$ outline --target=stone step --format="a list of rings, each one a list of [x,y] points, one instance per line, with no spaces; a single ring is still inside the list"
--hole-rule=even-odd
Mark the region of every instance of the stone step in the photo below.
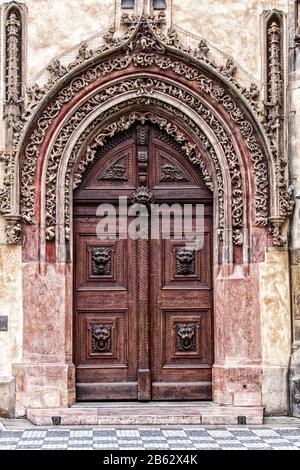
[[[27,418],[34,424],[38,426],[52,426],[54,421],[53,418],[60,418],[60,422],[62,426],[82,425],[104,425],[108,426],[131,425],[238,425],[238,417],[246,417],[246,425],[259,425],[263,424],[263,407],[245,407],[223,406],[210,403],[182,403],[178,402],[174,403],[151,403],[102,403],[78,404],[69,408],[37,409],[29,409],[27,413]]]

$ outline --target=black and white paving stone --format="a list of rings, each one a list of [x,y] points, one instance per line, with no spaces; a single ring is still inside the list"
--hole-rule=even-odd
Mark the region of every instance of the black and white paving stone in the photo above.
[[[165,427],[113,428],[61,428],[14,430],[10,430],[0,427],[0,450],[6,450],[146,450],[266,450],[300,450],[300,426],[280,427],[249,427],[245,426],[235,427],[195,427]]]

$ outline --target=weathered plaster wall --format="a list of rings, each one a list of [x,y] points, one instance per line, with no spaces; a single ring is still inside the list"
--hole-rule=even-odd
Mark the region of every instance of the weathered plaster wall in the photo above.
[[[260,47],[260,15],[264,9],[278,8],[287,11],[288,0],[209,0],[209,6],[207,0],[173,0],[173,15],[175,24],[192,34],[200,35],[208,40],[224,52],[235,57],[238,62],[251,74],[260,79],[261,58],[259,53]],[[106,28],[114,23],[115,0],[25,0],[28,7],[28,33],[29,37],[28,46],[29,79],[33,78],[39,71],[45,67],[54,56],[65,52],[76,44]],[[6,0],[0,0],[1,4]]]
[[[291,352],[291,327],[289,265],[288,252],[271,252],[266,253],[266,261],[260,265],[260,297],[261,319],[262,355],[263,376],[262,381],[262,400],[268,414],[287,414],[288,410],[288,369]]]

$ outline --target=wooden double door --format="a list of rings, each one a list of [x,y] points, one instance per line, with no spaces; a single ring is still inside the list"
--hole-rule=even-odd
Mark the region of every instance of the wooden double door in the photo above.
[[[92,167],[86,170],[82,183],[74,193],[74,356],[76,367],[77,401],[118,400],[211,400],[211,372],[213,357],[212,325],[212,194],[205,187],[198,173],[187,160],[180,146],[164,132],[154,126],[140,125],[112,139],[98,151]],[[129,236],[127,228],[136,223],[136,215],[127,212],[125,201],[120,209],[119,198],[127,196],[130,207],[132,199],[136,202],[175,205],[173,214],[160,217],[158,236],[151,237],[151,217],[149,209],[148,237],[140,238]],[[203,204],[205,213],[203,243],[201,250],[186,248],[186,239],[180,239],[173,215],[186,208],[193,213],[191,230],[194,230],[196,204]],[[104,227],[105,223],[110,236],[99,238],[99,221]],[[99,204],[110,204],[112,212],[99,213]],[[117,228],[117,238],[112,236]]]

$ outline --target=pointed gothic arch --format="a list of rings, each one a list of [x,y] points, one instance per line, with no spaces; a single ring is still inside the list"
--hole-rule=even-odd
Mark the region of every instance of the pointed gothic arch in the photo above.
[[[198,169],[209,188],[214,192],[215,262],[215,298],[216,361],[214,369],[214,398],[217,403],[224,403],[229,389],[239,390],[242,385],[242,378],[251,378],[252,392],[259,392],[261,381],[259,330],[259,303],[257,298],[251,298],[249,287],[258,291],[259,279],[257,263],[263,261],[266,247],[272,244],[279,246],[284,244],[281,228],[292,207],[287,189],[286,168],[276,153],[270,131],[263,126],[256,107],[257,89],[247,90],[234,81],[231,60],[219,71],[208,58],[204,43],[195,54],[180,45],[175,31],[171,28],[165,38],[159,30],[159,24],[154,19],[125,17],[129,27],[123,39],[116,39],[111,35],[106,46],[94,54],[82,45],[76,61],[67,68],[56,59],[49,66],[51,79],[44,89],[36,86],[31,89],[31,104],[24,115],[25,129],[15,128],[15,145],[10,169],[12,177],[2,198],[2,207],[8,220],[16,219],[17,225],[10,224],[18,239],[21,215],[23,236],[23,255],[26,272],[24,289],[42,290],[41,281],[34,264],[40,263],[42,274],[60,299],[61,307],[45,298],[49,311],[47,322],[51,325],[50,312],[55,310],[63,326],[57,333],[60,345],[59,352],[51,350],[49,355],[60,364],[57,369],[64,370],[61,387],[62,395],[61,404],[67,405],[74,402],[74,368],[72,362],[72,310],[70,302],[72,294],[72,190],[81,178],[86,166],[92,162],[96,148],[121,131],[138,122],[148,121],[158,124],[183,148],[187,159]],[[37,301],[29,293],[24,301],[24,336],[33,340],[25,346],[24,357],[29,369],[33,367],[32,359],[41,346],[39,339],[32,334],[32,323]],[[230,338],[227,342],[225,331],[234,327],[234,322],[240,322],[243,333],[239,360],[230,361],[232,344]],[[51,366],[46,357],[47,338],[44,338],[42,357],[45,365],[45,374],[51,374]],[[240,297],[245,298],[244,312],[237,305]],[[228,305],[236,309],[233,319],[228,309]],[[274,234],[270,238],[270,227]]]

